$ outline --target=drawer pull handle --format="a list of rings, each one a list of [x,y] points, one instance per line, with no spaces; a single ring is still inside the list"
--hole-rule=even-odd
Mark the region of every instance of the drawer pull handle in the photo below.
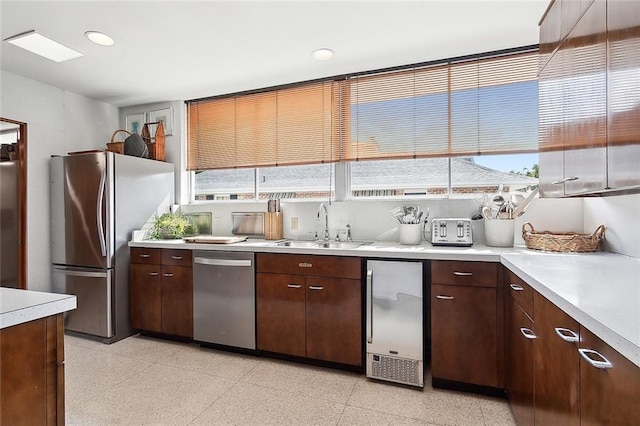
[[[520,330],[524,337],[528,339],[536,339],[537,337],[533,331],[531,329],[522,327],[524,328],[520,328]]]
[[[524,289],[523,287],[517,284],[512,284],[514,283],[510,284],[511,289],[515,291],[523,291]]]
[[[313,265],[310,263],[304,262],[300,262],[298,266],[302,268],[311,268]]]
[[[452,273],[456,276],[471,276],[474,274],[471,272],[461,272],[455,271]]]
[[[557,327],[555,330],[556,334],[562,339],[567,342],[571,343],[578,342],[579,338],[578,334],[571,330],[570,329]]]
[[[309,289],[312,290],[322,290],[325,288],[322,286],[309,286]]]
[[[292,284],[288,284],[287,287],[290,288],[298,289],[302,287],[302,285]]]
[[[153,276],[157,276],[160,274],[157,272],[151,272],[147,275]]]
[[[596,351],[589,349],[585,349],[579,348],[578,351],[583,358],[591,365],[596,368],[603,369],[612,368],[613,364],[602,355]],[[593,359],[590,355],[594,355],[600,358],[600,360]]]
[[[140,254],[139,257],[144,258],[148,258],[152,256],[149,254]]]
[[[166,277],[172,277],[175,275],[172,273],[164,273],[163,275]]]
[[[171,256],[172,259],[177,260],[182,260],[183,257],[181,256]]]
[[[455,298],[456,297],[445,295],[438,295],[437,294],[436,299],[445,300],[454,300]]]

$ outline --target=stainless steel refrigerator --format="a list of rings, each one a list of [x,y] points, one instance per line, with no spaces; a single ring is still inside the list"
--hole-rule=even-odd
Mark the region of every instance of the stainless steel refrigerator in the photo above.
[[[129,249],[127,245],[133,230],[141,228],[156,215],[168,211],[174,199],[174,166],[169,163],[105,152],[96,152],[66,156],[52,156],[51,161],[51,234],[52,286],[54,292],[77,295],[77,309],[65,314],[65,329],[99,338],[105,343],[111,343],[131,335],[133,331],[130,325],[129,306]]]
[[[424,383],[424,316],[425,308],[423,304],[424,296],[424,262],[417,261],[367,260],[366,307],[366,373],[367,377],[422,387]]]

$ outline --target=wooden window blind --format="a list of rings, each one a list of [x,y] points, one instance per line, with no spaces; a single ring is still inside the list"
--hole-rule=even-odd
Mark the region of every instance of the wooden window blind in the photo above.
[[[506,55],[469,57],[456,61],[442,61],[426,66],[403,67],[392,71],[349,76],[341,79],[309,83],[262,92],[188,102],[188,170],[195,170],[308,164],[363,160],[413,158],[532,152],[538,151],[538,51],[530,49]]]
[[[359,160],[413,158],[530,152],[538,151],[537,92],[538,53],[536,51],[492,58],[478,58],[458,62],[374,75],[358,76],[350,79],[351,115],[351,139],[342,150],[341,161]]]
[[[338,150],[344,127],[341,123],[342,95],[344,81],[323,81],[259,93],[238,95],[231,97],[189,102],[187,107],[188,121],[188,170],[197,170],[325,163],[338,161]]]

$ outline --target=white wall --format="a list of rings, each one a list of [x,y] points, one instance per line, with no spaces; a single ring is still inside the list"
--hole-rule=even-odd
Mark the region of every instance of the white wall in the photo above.
[[[50,275],[50,227],[49,204],[49,159],[51,155],[65,154],[74,151],[97,149],[104,150],[112,134],[118,127],[118,111],[117,107],[97,101],[69,92],[5,71],[0,71],[0,116],[27,123],[27,261],[27,287],[32,290],[47,291],[51,290]]]
[[[149,121],[149,112],[170,107],[172,107],[173,113],[173,125],[172,134],[166,136],[166,162],[173,163],[175,167],[175,180],[174,185],[176,189],[175,199],[177,203],[187,203],[189,200],[189,182],[187,178],[187,174],[180,172],[186,170],[186,145],[181,142],[186,139],[185,112],[185,106],[184,101],[167,102],[139,105],[121,108],[119,112],[120,128],[126,130],[126,116],[132,114],[146,113],[146,121]]]
[[[605,224],[605,238],[603,244],[605,250],[633,257],[640,258],[640,194],[584,199],[584,232],[592,233],[599,225]]]

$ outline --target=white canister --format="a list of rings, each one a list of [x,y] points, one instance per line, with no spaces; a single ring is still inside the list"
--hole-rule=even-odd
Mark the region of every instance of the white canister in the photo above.
[[[511,219],[484,219],[486,246],[503,247],[512,247],[514,244],[514,224],[515,220]]]
[[[406,245],[417,245],[421,243],[422,239],[422,224],[418,223],[416,224],[399,224],[399,240],[401,244]]]

